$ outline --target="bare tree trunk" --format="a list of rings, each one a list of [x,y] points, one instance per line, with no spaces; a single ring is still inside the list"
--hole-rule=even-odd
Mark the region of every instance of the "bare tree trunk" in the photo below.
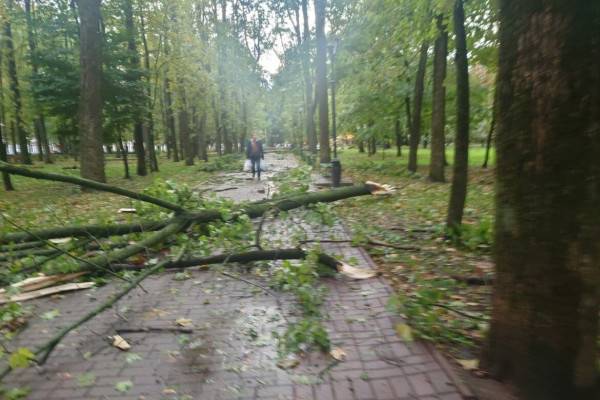
[[[421,47],[420,52],[418,69],[415,83],[413,105],[413,115],[411,119],[412,125],[411,124],[408,171],[417,172],[417,155],[421,132],[421,113],[424,89],[424,85],[427,61],[427,54],[430,43],[424,42]]]
[[[3,83],[2,59],[2,52],[0,48],[0,160],[6,162],[8,161],[7,157],[6,142],[4,141],[6,124],[4,106]],[[3,171],[2,176],[4,187],[6,191],[10,191],[14,190],[11,180],[10,175]]]
[[[468,54],[464,21],[465,21],[463,4],[463,0],[457,0],[454,9],[454,24],[456,48],[455,57],[457,84],[457,122],[454,157],[453,174],[447,220],[447,228],[455,228],[461,226],[467,192],[468,174],[469,128],[469,116],[470,112],[469,95]]]
[[[152,89],[150,79],[150,65],[149,50],[146,36],[144,14],[143,16],[144,10],[140,9],[140,23],[141,33],[140,31],[144,52],[144,67],[147,77],[147,83],[146,81],[147,90],[146,95],[148,99],[146,118],[143,124],[144,128],[144,135],[149,167],[151,172],[159,172],[157,154],[156,156],[154,129],[154,122],[152,110],[153,106],[152,93]]]
[[[187,108],[187,103],[184,86],[181,82],[179,85],[179,93],[181,104],[178,114],[179,124],[180,142],[184,157],[185,165],[189,166],[194,165],[194,154],[191,141],[190,140],[190,129],[189,112]]]
[[[175,118],[173,109],[172,98],[170,88],[170,82],[168,77],[165,77],[164,84],[165,108],[166,113],[167,123],[168,140],[170,144],[170,150],[173,157],[173,161],[178,162],[179,160],[179,154],[177,140],[176,135]]]
[[[18,78],[14,47],[10,14],[13,8],[13,0],[6,0],[6,7],[9,14],[5,16],[4,25],[5,46],[8,70],[8,75],[10,83],[10,89],[12,93],[12,98],[14,110],[15,130],[19,142],[20,158],[21,162],[25,164],[31,164],[32,162],[28,147],[28,141],[22,118],[22,101]]]
[[[102,80],[102,38],[100,28],[100,21],[101,17],[100,8],[101,0],[77,0],[80,19],[80,41],[81,91],[79,117],[80,153],[81,177],[105,183],[104,158],[102,144],[103,140],[102,133],[102,94],[101,90]]]
[[[198,153],[199,158],[205,161],[208,161],[207,143],[206,138],[206,132],[207,112],[203,110],[201,115],[199,119],[198,134],[198,143],[199,155]]]
[[[600,262],[600,216],[598,212],[600,172],[600,75],[597,61],[600,57],[600,4],[596,2],[502,0],[500,10],[500,38],[499,71],[496,94],[497,116],[497,162],[495,256],[496,270],[491,327],[484,365],[494,376],[514,382],[527,400],[598,399],[600,395],[598,365]]]
[[[320,163],[329,163],[331,160],[329,138],[328,94],[327,75],[327,39],[325,35],[326,3],[327,0],[314,0],[316,24],[316,55],[315,64],[316,74],[316,92],[319,114],[319,129]]]
[[[36,115],[34,121],[35,136],[38,141],[38,157],[46,163],[52,163],[49,144],[44,117],[34,99],[34,111]],[[34,36],[34,27],[32,13],[31,0],[24,0],[24,4],[27,27],[28,45],[29,45],[31,64],[34,77],[38,74],[37,46]]]
[[[489,157],[491,146],[493,135],[495,128],[496,120],[495,111],[495,107],[492,115],[492,119],[486,140],[486,145],[484,161],[482,165],[482,168],[486,168],[488,167]]]
[[[136,89],[136,91],[141,91],[141,78],[136,70],[140,68],[140,61],[137,47],[135,26],[134,22],[132,0],[125,0],[123,4],[125,19],[125,26],[127,33],[127,37],[129,57],[129,80]],[[144,130],[142,120],[142,115],[143,111],[142,107],[134,107],[134,124],[133,128],[134,148],[136,156],[136,175],[143,176],[147,175],[146,161],[144,145]],[[139,96],[143,96],[143,93],[138,93]]]
[[[305,124],[306,134],[309,150],[309,151],[316,154],[317,137],[314,116],[313,98],[312,96],[313,86],[310,68],[310,33],[308,11],[308,0],[302,0],[301,5],[302,9],[303,21],[302,64],[304,82],[305,86],[305,116],[306,120]]]
[[[403,138],[401,124],[400,118],[398,117],[395,122],[395,131],[396,149],[397,149],[396,153],[397,157],[401,157],[402,155],[402,146]]]
[[[438,15],[437,22],[438,36],[435,41],[434,48],[433,75],[433,95],[432,116],[431,139],[431,153],[429,179],[435,182],[444,182],[445,154],[445,97],[446,91],[445,84],[447,61],[447,52],[448,34],[443,15]]]
[[[124,178],[127,179],[131,179],[130,175],[128,161],[128,150],[125,146],[123,142],[121,134],[119,134],[118,139],[118,144],[122,158],[124,167]]]

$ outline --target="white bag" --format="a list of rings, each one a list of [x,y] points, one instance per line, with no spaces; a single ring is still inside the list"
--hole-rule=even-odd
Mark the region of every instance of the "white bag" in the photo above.
[[[250,159],[246,159],[245,163],[244,164],[243,171],[246,172],[251,172],[252,168],[252,163]]]
[[[266,160],[260,160],[260,169],[263,173],[264,172],[268,171],[268,164],[264,161]]]

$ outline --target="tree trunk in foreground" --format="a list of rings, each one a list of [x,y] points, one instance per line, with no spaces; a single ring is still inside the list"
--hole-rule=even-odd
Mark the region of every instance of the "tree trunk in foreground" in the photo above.
[[[438,15],[437,22],[438,36],[435,41],[434,48],[433,75],[433,96],[432,115],[431,138],[431,152],[429,177],[431,181],[438,182],[444,182],[445,156],[445,99],[446,91],[445,84],[447,61],[447,56],[448,34],[443,15]]]
[[[102,75],[102,38],[100,30],[100,21],[101,17],[100,8],[101,0],[77,0],[81,24],[80,31],[80,66],[81,70],[80,83],[80,93],[81,91],[79,114],[80,158],[81,177],[102,182],[106,181],[104,166],[104,157],[102,145],[103,140],[102,133],[102,99],[101,95]]]
[[[329,140],[328,94],[327,75],[327,39],[325,35],[326,0],[315,0],[316,36],[317,47],[315,63],[316,71],[316,99],[318,103],[319,117],[319,151],[321,163],[329,163],[331,160]]]
[[[596,1],[502,0],[500,10],[500,56],[497,92],[497,176],[495,250],[496,271],[491,328],[485,356],[486,366],[494,376],[514,382],[527,400],[598,399],[598,324],[600,277],[600,189],[600,71],[597,66],[600,55],[600,3]]]
[[[455,56],[457,87],[457,106],[455,147],[453,171],[453,174],[447,220],[447,227],[452,229],[461,225],[466,200],[468,177],[469,122],[469,81],[467,44],[466,40],[464,8],[463,7],[463,0],[457,0],[455,4],[454,13],[454,24],[456,48]]]
[[[427,53],[429,46],[428,42],[424,42],[421,47],[420,52],[418,69],[415,83],[413,105],[413,114],[411,120],[411,126],[409,148],[409,157],[408,170],[411,172],[417,172],[417,154],[421,133],[421,113],[424,89],[424,85],[427,61]]]
[[[158,172],[159,169],[155,146],[154,125],[153,113],[152,111],[154,103],[152,91],[150,68],[150,58],[148,45],[146,35],[145,23],[143,15],[144,11],[143,7],[140,11],[140,31],[144,52],[144,67],[146,74],[146,87],[147,105],[146,118],[144,122],[144,134],[143,134],[146,144],[146,150],[148,157],[148,163],[151,172]]]

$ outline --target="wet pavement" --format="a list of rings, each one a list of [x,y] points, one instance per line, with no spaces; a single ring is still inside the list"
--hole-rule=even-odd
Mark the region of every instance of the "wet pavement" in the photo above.
[[[142,283],[144,290],[136,288],[115,306],[68,335],[53,353],[44,367],[16,371],[4,380],[8,385],[31,388],[29,399],[296,399],[351,399],[462,400],[447,367],[436,352],[418,342],[404,342],[397,334],[395,327],[401,320],[384,309],[392,289],[380,278],[354,281],[344,277],[321,279],[328,291],[324,305],[325,323],[333,346],[344,351],[347,357],[340,362],[325,354],[312,353],[303,357],[296,368],[284,370],[277,366],[277,335],[284,332],[289,322],[300,316],[291,294],[263,290],[258,286],[268,287],[268,270],[256,268],[240,276],[253,285],[220,272],[242,273],[242,269],[190,269],[184,280],[174,273],[164,273],[150,277]],[[114,282],[99,288],[69,294],[61,298],[46,298],[27,303],[37,315],[11,345],[33,348],[46,341],[61,328],[71,324],[117,290],[121,283]],[[298,166],[294,156],[267,154],[270,169],[261,182],[249,180],[249,174],[239,173],[223,174],[202,188],[234,200],[259,200],[271,195],[275,188],[270,179],[275,173]],[[325,243],[322,247],[328,253],[354,260],[358,268],[374,268],[372,261],[364,251],[347,243]],[[341,222],[310,233],[315,238],[350,239]],[[271,244],[282,236],[279,222],[267,221],[264,241]],[[112,347],[106,337],[119,334],[130,343],[131,348],[127,353]],[[60,315],[50,320],[40,317],[50,310],[59,310]]]

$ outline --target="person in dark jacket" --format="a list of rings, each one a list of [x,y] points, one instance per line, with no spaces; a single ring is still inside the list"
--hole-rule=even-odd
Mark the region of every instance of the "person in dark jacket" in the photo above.
[[[246,149],[246,157],[251,161],[251,165],[252,177],[254,178],[257,173],[258,180],[260,180],[261,173],[261,165],[260,161],[264,160],[264,156],[263,145],[261,141],[257,140],[256,136],[257,135],[253,134],[251,140],[248,141]]]

